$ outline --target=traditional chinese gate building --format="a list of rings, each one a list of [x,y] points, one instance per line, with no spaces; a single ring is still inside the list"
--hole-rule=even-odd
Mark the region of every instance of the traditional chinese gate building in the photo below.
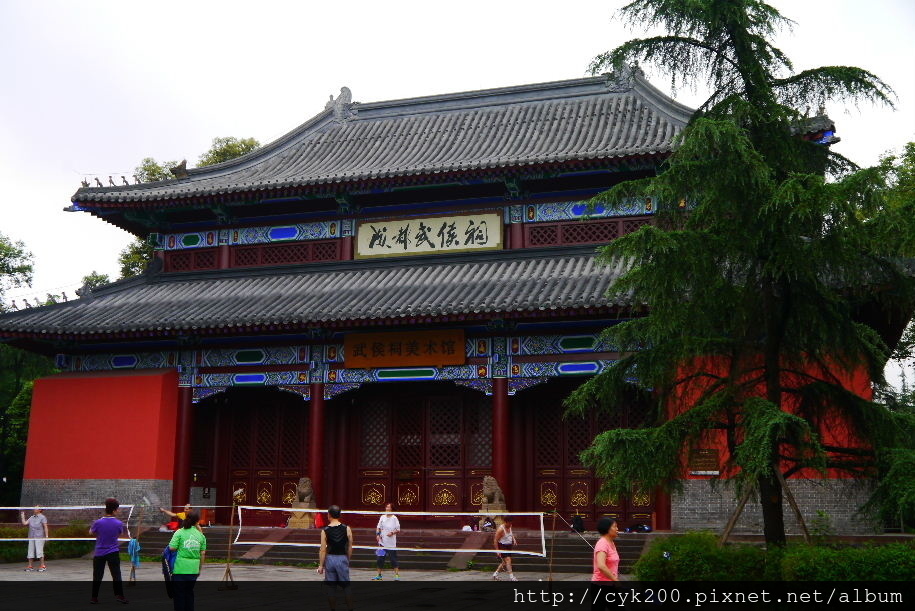
[[[511,509],[618,516],[628,523],[651,521],[668,528],[670,502],[649,491],[635,489],[630,497],[594,503],[598,482],[577,456],[598,431],[639,422],[640,405],[623,405],[618,417],[563,418],[562,399],[586,378],[613,364],[618,352],[599,338],[600,330],[640,311],[634,304],[608,301],[604,292],[622,267],[597,265],[594,248],[652,221],[652,200],[627,201],[621,208],[588,210],[585,199],[622,180],[653,174],[692,113],[632,73],[600,77],[366,104],[353,103],[347,89],[321,112],[283,137],[241,158],[203,169],[178,170],[175,180],[127,186],[79,189],[68,210],[91,214],[148,239],[157,254],[146,274],[90,291],[73,301],[0,317],[0,335],[20,347],[55,355],[62,373],[36,382],[22,502],[26,503],[91,502],[115,493],[124,503],[157,497],[163,503],[229,504],[233,490],[239,502],[272,506],[290,503],[298,477],[312,477],[320,504],[377,510],[389,499],[405,510],[471,510],[480,505],[482,476],[493,474],[504,488]]]

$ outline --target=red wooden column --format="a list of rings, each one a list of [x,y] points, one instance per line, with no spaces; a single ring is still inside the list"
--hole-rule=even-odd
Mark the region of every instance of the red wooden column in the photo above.
[[[341,260],[352,260],[353,258],[354,240],[352,236],[346,236],[341,238]]]
[[[324,461],[325,413],[324,388],[323,382],[315,382],[310,385],[310,405],[311,403],[309,430],[309,470],[318,507],[323,507],[325,502],[323,485]]]
[[[505,495],[508,504],[517,506],[517,500],[513,500],[510,495],[510,474],[509,461],[511,438],[510,440],[508,378],[492,378],[493,411],[492,438],[492,458],[493,474]]]
[[[175,456],[172,495],[172,506],[182,506],[190,501],[190,493],[191,449],[193,430],[193,388],[181,385],[178,392],[178,413],[175,443]]]
[[[218,247],[218,269],[228,269],[231,265],[231,255],[230,246],[226,244],[223,244]]]
[[[519,249],[524,247],[523,240],[524,235],[522,223],[511,223],[509,227],[510,247],[512,249]]]

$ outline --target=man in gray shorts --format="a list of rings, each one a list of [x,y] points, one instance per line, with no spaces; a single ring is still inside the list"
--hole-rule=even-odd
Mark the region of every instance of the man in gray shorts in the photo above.
[[[339,586],[343,591],[348,610],[353,608],[350,592],[350,583],[349,564],[353,548],[353,538],[351,529],[340,521],[341,509],[336,505],[331,505],[328,509],[329,524],[321,530],[321,542],[319,554],[319,565],[317,572],[325,575],[325,584],[330,587],[328,591],[328,601],[330,609],[336,609],[336,591],[333,586]]]

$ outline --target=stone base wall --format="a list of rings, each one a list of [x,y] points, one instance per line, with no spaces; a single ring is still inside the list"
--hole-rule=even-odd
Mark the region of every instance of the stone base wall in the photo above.
[[[874,516],[861,515],[857,512],[870,495],[867,480],[834,479],[814,480],[790,479],[788,484],[796,499],[809,531],[818,519],[818,510],[828,514],[828,523],[835,534],[867,534],[883,531]],[[671,495],[672,530],[679,531],[708,529],[721,533],[737,506],[738,499],[733,487],[721,481],[703,480],[683,480],[683,491]],[[762,518],[758,498],[754,494],[746,504],[733,532],[758,534],[762,532]],[[783,503],[786,531],[790,534],[801,534],[800,529],[793,511],[785,499]]]
[[[172,480],[148,479],[26,479],[23,483],[20,504],[24,506],[33,506],[39,504],[46,507],[82,505],[102,505],[107,497],[114,497],[123,505],[133,504],[135,519],[140,506],[145,505],[144,496],[148,503],[143,522],[158,520],[161,516],[158,507],[168,507],[171,503]],[[48,512],[47,515],[52,522],[65,522],[62,512]]]

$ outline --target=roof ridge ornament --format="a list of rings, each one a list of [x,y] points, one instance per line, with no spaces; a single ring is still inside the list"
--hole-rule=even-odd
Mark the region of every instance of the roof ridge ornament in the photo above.
[[[620,64],[611,72],[603,73],[606,77],[606,85],[609,92],[616,93],[626,92],[632,90],[634,86],[635,77],[644,75],[643,71],[636,65],[624,65]]]
[[[347,121],[356,115],[359,111],[354,107],[359,104],[352,102],[352,95],[351,91],[347,86],[342,86],[338,97],[336,98],[331,94],[328,101],[325,106],[325,110],[331,110],[333,113],[334,121],[342,123]]]

